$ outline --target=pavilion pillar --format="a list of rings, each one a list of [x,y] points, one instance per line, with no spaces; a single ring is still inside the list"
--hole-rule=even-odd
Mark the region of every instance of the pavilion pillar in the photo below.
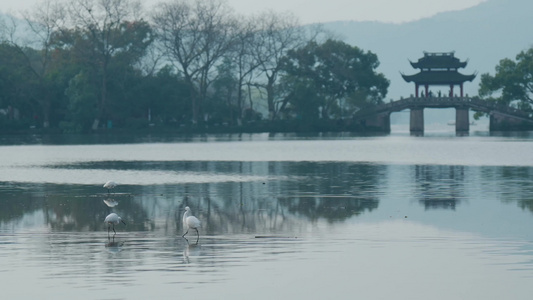
[[[425,86],[425,97],[428,97],[429,93],[429,86],[427,83]]]
[[[457,107],[456,110],[456,132],[468,132],[470,123],[469,122],[469,108],[467,107]]]
[[[410,131],[413,132],[423,132],[424,130],[424,119],[423,108],[411,108],[410,113]]]
[[[415,97],[418,98],[419,96],[419,85],[417,84],[415,84]]]
[[[463,95],[463,83],[461,83],[460,86],[460,96],[462,99]]]
[[[450,97],[454,97],[454,86],[452,83],[450,86]]]

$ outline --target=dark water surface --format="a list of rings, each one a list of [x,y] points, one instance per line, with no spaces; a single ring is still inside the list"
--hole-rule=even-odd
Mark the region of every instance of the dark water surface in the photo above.
[[[198,299],[332,299],[530,299],[533,291],[533,136],[529,133],[490,135],[484,132],[461,137],[446,133],[428,133],[423,137],[395,134],[384,136],[320,135],[234,135],[171,137],[95,136],[89,141],[74,137],[11,137],[2,139],[0,149],[0,279],[3,297],[35,299],[153,299],[163,297]],[[198,243],[193,229],[184,240],[181,218],[187,205],[202,222]],[[104,219],[111,211],[119,214],[128,225],[116,225],[117,235],[108,234]],[[102,186],[108,179],[120,183],[109,195]]]

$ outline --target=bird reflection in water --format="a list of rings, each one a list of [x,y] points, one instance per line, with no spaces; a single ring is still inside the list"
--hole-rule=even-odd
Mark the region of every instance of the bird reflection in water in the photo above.
[[[122,247],[124,244],[124,242],[122,241],[115,241],[115,237],[113,235],[112,239],[111,237],[108,238],[108,242],[105,245],[106,250],[109,252],[114,254],[119,252],[122,251]]]
[[[188,264],[191,263],[190,257],[197,257],[201,256],[201,247],[198,243],[192,244],[190,244],[188,240],[185,237],[185,239],[187,243],[186,247],[185,247],[183,252],[184,262]]]
[[[104,199],[103,201],[108,207],[112,208],[118,205],[119,203],[115,199],[109,198],[108,199]]]

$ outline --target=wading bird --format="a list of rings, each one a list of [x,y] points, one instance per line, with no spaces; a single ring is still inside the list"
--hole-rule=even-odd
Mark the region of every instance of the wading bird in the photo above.
[[[191,215],[191,211],[189,207],[187,207],[189,206],[185,207],[185,212],[183,215],[183,220],[182,218],[184,228],[187,228],[185,234],[184,233],[182,237],[186,237],[185,236],[188,232],[190,228],[195,229],[197,233],[197,244],[199,239],[199,234],[198,229],[201,225],[201,223],[197,217]]]
[[[115,234],[116,234],[116,232],[114,226],[115,224],[119,224],[121,222],[125,225],[127,224],[115,213],[111,213],[105,218],[104,223],[107,223],[108,225],[108,236],[111,228],[111,225]]]
[[[117,185],[117,183],[113,181],[108,181],[102,186],[108,190],[108,194],[109,194],[111,189],[115,188]]]

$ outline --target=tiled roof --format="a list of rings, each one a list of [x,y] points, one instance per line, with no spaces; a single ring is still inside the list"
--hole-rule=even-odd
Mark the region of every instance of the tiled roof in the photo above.
[[[476,74],[469,75],[465,75],[460,73],[456,71],[422,71],[418,73],[413,75],[406,75],[402,74],[403,79],[408,82],[414,82],[418,84],[425,85],[425,84],[432,85],[439,85],[460,84],[467,81],[472,81],[476,76]]]
[[[413,68],[424,69],[454,69],[463,68],[467,65],[467,61],[461,62],[458,58],[454,57],[454,52],[432,53],[424,52],[424,57],[420,58],[417,62],[410,62]]]

